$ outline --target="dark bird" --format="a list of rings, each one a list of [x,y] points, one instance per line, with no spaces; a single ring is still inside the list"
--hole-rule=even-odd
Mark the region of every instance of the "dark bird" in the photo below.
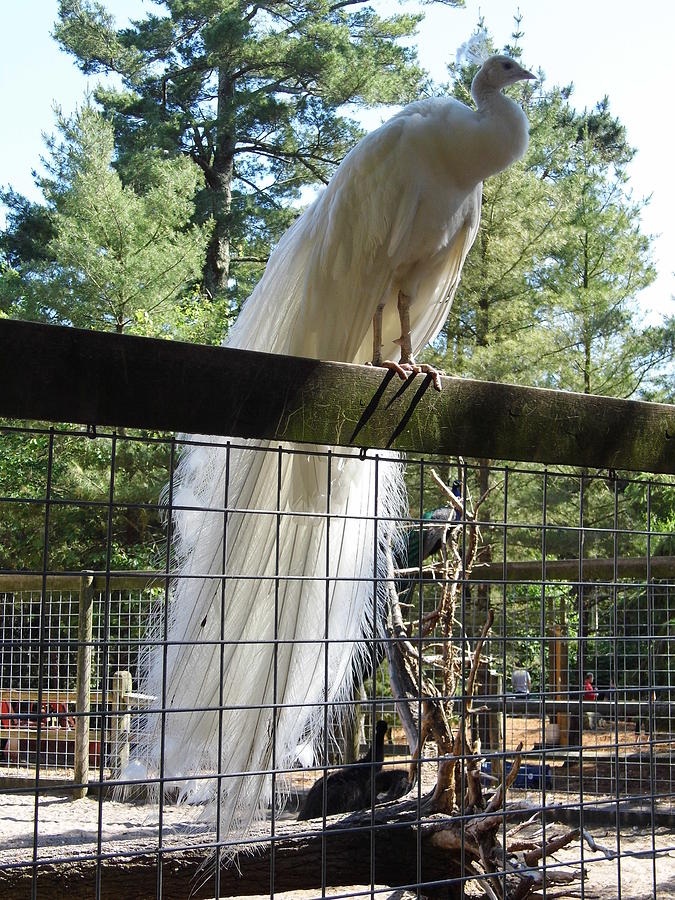
[[[396,568],[414,569],[419,567],[426,559],[439,551],[447,539],[448,526],[453,522],[459,520],[459,511],[452,506],[443,506],[423,514],[422,521],[422,540],[420,549],[420,529],[419,525],[414,526],[405,533],[402,544],[396,551],[394,555],[394,563]],[[397,591],[400,596],[411,589],[417,582],[417,578],[413,575],[397,580]],[[459,481],[455,480],[452,485],[452,492],[461,501],[461,485]]]
[[[375,779],[375,785],[376,801],[378,804],[390,802],[399,799],[407,794],[411,789],[414,783],[409,779],[408,770],[397,768],[386,768],[377,773]]]
[[[367,753],[355,764],[339,769],[326,777],[322,776],[313,785],[307,795],[298,815],[298,820],[305,820],[322,817],[324,809],[324,781],[326,793],[326,816],[367,808],[371,803],[372,792],[371,787],[373,774],[376,778],[381,772],[384,755],[384,740],[387,730],[387,723],[381,720],[377,722],[374,741]]]

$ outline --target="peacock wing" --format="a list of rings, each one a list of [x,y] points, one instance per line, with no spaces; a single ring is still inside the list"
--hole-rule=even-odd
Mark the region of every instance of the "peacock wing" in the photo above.
[[[308,355],[346,361],[363,362],[372,358],[371,322],[378,305],[383,307],[383,356],[393,358],[400,333],[397,302],[400,289],[412,296],[411,317],[414,349],[418,350],[438,333],[447,315],[465,257],[477,233],[480,217],[481,183],[466,183],[456,153],[449,152],[437,135],[451,135],[473,112],[449,99],[437,98],[410,105],[379,129],[364,138],[345,159],[327,189],[307,213],[306,236],[311,247],[303,303],[303,324]]]
[[[406,121],[394,119],[363,139],[344,160],[327,188],[307,214],[309,220],[308,239],[312,247],[303,296],[304,324],[308,355],[347,362],[364,362],[373,358],[369,335],[373,316],[378,305],[391,297],[393,289],[391,263],[387,251],[393,223],[400,218],[402,210],[413,203],[414,186],[401,189],[399,147],[404,140]],[[359,351],[364,341],[368,345],[365,353]]]

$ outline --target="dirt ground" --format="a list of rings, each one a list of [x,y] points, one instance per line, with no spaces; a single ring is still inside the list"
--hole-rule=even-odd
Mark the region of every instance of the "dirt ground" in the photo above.
[[[559,853],[549,865],[564,864],[578,869],[582,864],[588,875],[585,886],[584,897],[611,898],[619,896],[632,900],[675,900],[675,829],[625,826],[617,838],[613,825],[592,824],[588,829],[597,844],[606,850],[593,851],[578,841]],[[101,818],[101,851],[107,854],[143,851],[157,846],[158,828],[156,807],[130,804],[92,798],[74,800],[60,793],[42,795],[38,802],[38,840],[39,856],[42,861],[70,860],[98,851],[99,814]],[[0,794],[0,867],[14,863],[31,861],[34,833],[35,799],[32,794]],[[165,810],[164,845],[192,846],[199,841],[199,834],[185,825],[185,807],[166,806]],[[371,896],[371,886],[328,889],[326,895]],[[389,900],[404,900],[415,895],[376,885],[375,896]],[[321,895],[316,892],[307,891],[275,897],[304,900]],[[536,838],[539,825],[533,825],[521,833],[525,837]],[[528,795],[535,802],[539,793]],[[293,817],[290,811],[285,816],[287,821]]]
[[[548,806],[559,803],[568,809],[567,825],[577,815],[580,801],[588,812],[586,828],[601,849],[593,851],[578,839],[548,863],[586,870],[584,898],[621,898],[625,900],[675,900],[675,791],[673,787],[672,745],[662,742],[650,746],[647,735],[635,736],[633,724],[619,722],[617,747],[617,729],[614,722],[605,722],[583,732],[582,766],[577,753],[568,757],[552,749],[545,762],[549,769],[544,803]],[[158,846],[158,808],[90,797],[75,801],[61,789],[45,790],[38,798],[37,852],[41,861],[71,860],[100,852],[109,854],[150,851]],[[0,792],[0,867],[32,862],[36,807],[35,794],[25,790]],[[192,847],[209,838],[208,831],[186,821],[186,808],[167,805],[164,809],[163,845]],[[510,719],[504,745],[512,751],[520,740],[529,752],[542,740],[539,725],[534,719]],[[416,895],[382,886],[357,886],[326,889],[324,896],[371,896],[389,900],[410,900]],[[527,783],[512,791],[511,799],[527,799],[538,805],[544,800],[539,786]],[[618,835],[613,822],[616,809],[641,811],[637,824],[627,816]],[[292,780],[295,791],[305,792],[316,777],[299,770]],[[274,895],[285,900],[308,900],[322,893],[308,891]],[[423,790],[432,787],[435,777],[435,764],[426,764],[423,773]],[[282,818],[289,828],[294,817],[293,799]],[[537,839],[539,825],[533,824],[522,836]],[[68,778],[72,772],[51,772],[52,777]],[[650,810],[661,813],[652,829]],[[483,896],[475,885],[466,898]],[[541,764],[539,753],[523,762]],[[16,770],[3,769],[0,776],[16,775]],[[673,815],[672,826],[662,814]],[[426,753],[433,756],[433,745],[427,746]],[[613,801],[603,807],[602,800]]]

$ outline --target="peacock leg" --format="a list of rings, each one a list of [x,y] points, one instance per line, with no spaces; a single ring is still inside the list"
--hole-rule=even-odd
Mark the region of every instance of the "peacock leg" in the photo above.
[[[410,320],[409,310],[410,304],[410,297],[400,290],[398,296],[398,310],[401,327],[401,336],[396,342],[401,348],[401,357],[400,361],[401,365],[409,365],[415,369],[416,365],[412,351]]]
[[[390,369],[396,372],[402,380],[406,380],[409,374],[409,370],[403,368],[400,364],[390,360],[382,361],[382,319],[384,304],[377,306],[372,322],[373,332],[373,356],[371,365],[384,368]]]
[[[398,309],[401,328],[401,337],[395,341],[401,348],[400,368],[413,375],[423,373],[431,376],[435,390],[441,391],[440,373],[437,369],[427,364],[417,364],[412,353],[412,345],[410,319],[409,311],[411,298],[402,291],[398,293]]]
[[[377,307],[372,321],[373,331],[373,354],[372,365],[392,370],[397,373],[402,380],[420,373],[428,374],[432,377],[435,390],[441,390],[440,372],[428,364],[417,364],[414,359],[412,351],[409,309],[410,297],[399,290],[398,299],[398,309],[401,328],[401,337],[395,341],[401,348],[401,358],[399,362],[381,359],[382,337],[382,324],[383,304]]]
[[[382,323],[383,305],[379,305],[376,310],[372,320],[373,336],[373,348],[372,365],[376,366],[380,366],[382,362],[381,356],[382,342]]]

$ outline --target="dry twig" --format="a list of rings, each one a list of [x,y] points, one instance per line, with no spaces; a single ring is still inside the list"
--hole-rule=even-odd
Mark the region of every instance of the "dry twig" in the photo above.
[[[477,558],[481,539],[475,515],[496,485],[489,486],[474,507],[469,497],[459,499],[432,469],[432,478],[461,518],[445,526],[441,564],[423,569],[438,577],[441,593],[435,608],[422,616],[418,627],[405,623],[394,585],[395,575],[420,573],[420,568],[394,573],[392,562],[390,582],[387,651],[392,689],[411,748],[410,780],[420,777],[424,746],[429,739],[435,742],[439,756],[435,789],[424,801],[425,815],[440,816],[427,845],[449,853],[453,867],[463,858],[466,875],[474,875],[489,900],[533,900],[544,891],[547,897],[573,897],[580,873],[546,868],[546,858],[579,837],[578,829],[553,834],[544,845],[540,839],[508,840],[539,818],[542,810],[528,802],[507,803],[506,797],[517,776],[521,763],[522,742],[517,748],[512,764],[490,797],[484,797],[481,781],[479,749],[470,745],[470,719],[478,710],[472,703],[485,644],[495,617],[491,609],[469,656],[460,651],[454,639],[457,601]],[[452,723],[454,698],[461,677],[465,683],[456,728],[453,733]],[[527,822],[505,830],[509,818],[533,812]],[[440,665],[443,683],[440,689],[424,671],[437,671]],[[426,643],[424,639],[435,633],[439,639]],[[500,831],[505,833],[506,848],[499,841]],[[463,819],[454,818],[459,810]]]

